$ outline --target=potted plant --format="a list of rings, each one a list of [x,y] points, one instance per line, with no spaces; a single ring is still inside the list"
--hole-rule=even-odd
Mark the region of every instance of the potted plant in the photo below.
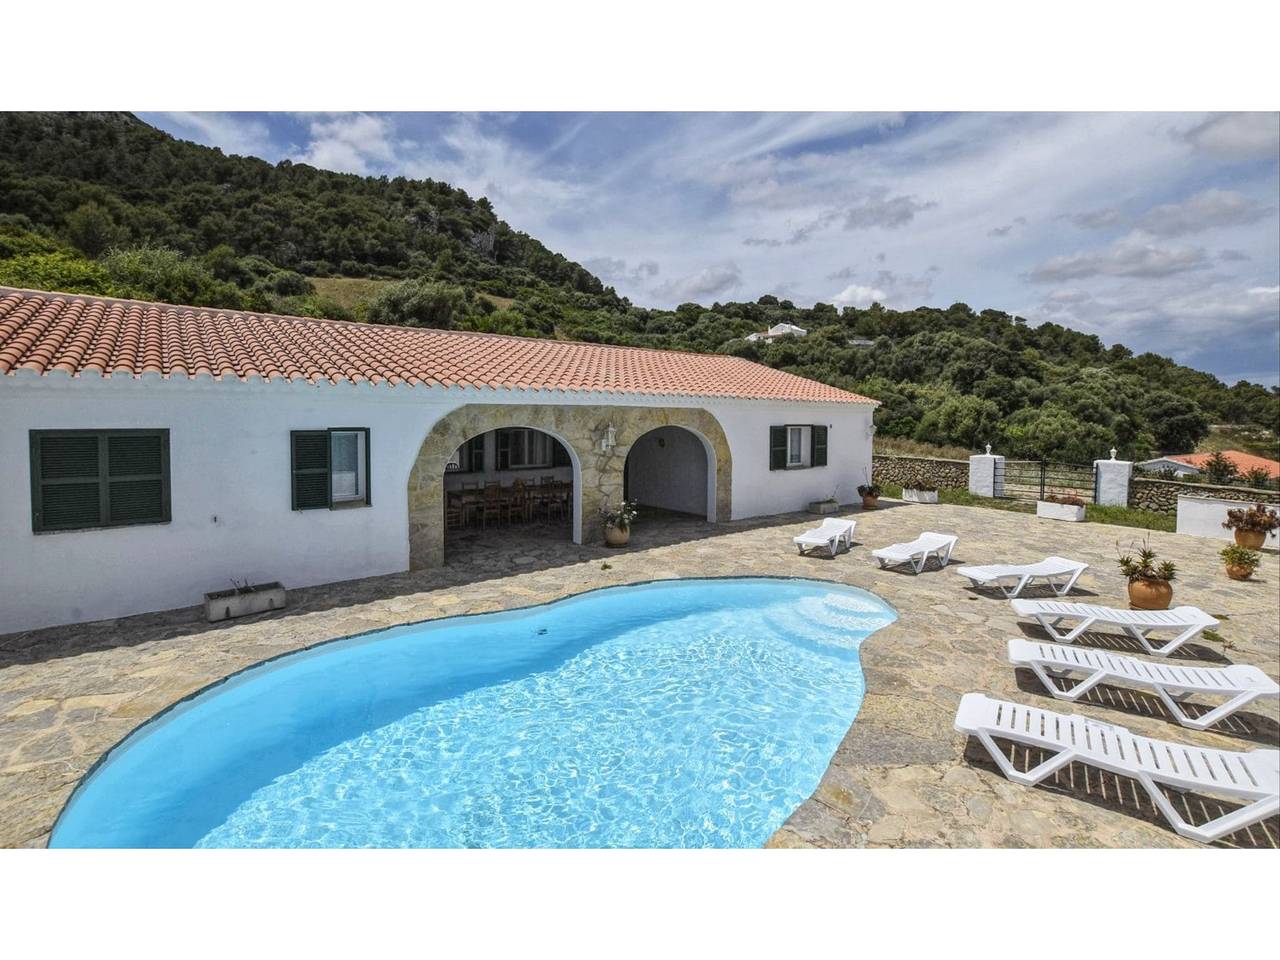
[[[868,483],[858,486],[857,491],[861,495],[863,509],[875,509],[878,503],[878,499],[882,492],[881,486],[875,483]]]
[[[1230,545],[1221,550],[1219,555],[1224,562],[1226,574],[1233,580],[1248,580],[1260,562],[1260,554],[1238,545]]]
[[[923,470],[917,467],[911,471],[908,481],[904,484],[902,497],[905,501],[919,503],[938,503],[938,490],[937,485],[926,479]]]
[[[286,592],[280,582],[252,585],[246,580],[241,582],[232,578],[232,589],[204,594],[205,612],[208,623],[284,608],[286,601]]]
[[[1225,528],[1233,530],[1236,544],[1248,550],[1256,550],[1263,546],[1269,533],[1280,527],[1280,514],[1275,510],[1269,510],[1262,502],[1253,507],[1227,510],[1227,520],[1221,525]]]
[[[1086,510],[1085,502],[1079,496],[1064,494],[1049,494],[1042,500],[1037,500],[1036,517],[1073,522],[1081,522],[1085,520]]]
[[[826,498],[809,502],[807,509],[809,513],[822,515],[831,514],[838,512],[840,504],[834,492]]]
[[[1158,610],[1167,609],[1172,599],[1172,582],[1176,576],[1176,566],[1170,561],[1157,562],[1157,554],[1150,548],[1149,541],[1144,540],[1135,558],[1132,554],[1122,554],[1118,561],[1122,574],[1127,578],[1130,606],[1137,609]]]
[[[604,528],[605,541],[608,546],[626,546],[629,542],[631,526],[637,515],[636,502],[623,500],[616,507],[612,508],[607,505],[602,506],[599,512]]]

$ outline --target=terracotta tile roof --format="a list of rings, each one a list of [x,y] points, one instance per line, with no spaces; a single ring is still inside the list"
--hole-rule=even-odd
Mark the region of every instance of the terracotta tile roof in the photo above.
[[[1224,457],[1232,462],[1241,474],[1258,467],[1269,470],[1269,476],[1273,479],[1280,477],[1280,462],[1243,452],[1229,450],[1222,452]],[[1199,468],[1203,468],[1204,464],[1213,455],[1208,453],[1167,455],[1163,458]]]
[[[124,300],[0,287],[0,373],[11,376],[27,371],[44,376],[57,370],[73,376],[138,377],[148,373],[166,378],[279,379],[360,383],[459,386],[847,403],[875,403],[868,398],[736,357],[429,329],[386,326]]]

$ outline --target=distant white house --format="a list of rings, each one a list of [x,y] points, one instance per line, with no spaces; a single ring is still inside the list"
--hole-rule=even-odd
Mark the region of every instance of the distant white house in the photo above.
[[[807,330],[796,325],[784,322],[775,325],[763,332],[756,332],[746,336],[746,341],[771,341],[786,336],[807,336]]]
[[[547,536],[587,544],[604,539],[597,511],[624,496],[647,507],[716,522],[798,510],[831,494],[848,503],[871,468],[874,400],[735,357],[290,317],[0,288],[0,527],[0,633],[198,604],[204,592],[227,589],[233,581],[281,582],[291,588],[442,565],[458,531],[504,550],[506,523],[527,521],[541,502]]]

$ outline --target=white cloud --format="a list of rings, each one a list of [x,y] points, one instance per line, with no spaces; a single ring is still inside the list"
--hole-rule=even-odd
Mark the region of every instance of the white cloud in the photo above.
[[[169,112],[161,115],[177,128],[175,134],[209,146],[217,146],[225,153],[246,156],[265,156],[271,153],[271,139],[268,125],[261,120],[234,113]]]
[[[854,230],[880,227],[892,229],[904,226],[910,223],[917,213],[938,206],[934,201],[921,202],[913,196],[901,195],[890,197],[882,195],[867,197],[844,212],[844,230]]]
[[[1121,225],[1126,221],[1121,211],[1113,207],[1109,207],[1070,215],[1069,219],[1078,226],[1088,229],[1105,229]]]
[[[323,169],[360,174],[368,174],[397,159],[397,141],[391,121],[385,117],[368,114],[345,114],[314,118],[309,127],[310,142],[294,159]]]
[[[737,264],[732,262],[726,262],[708,266],[691,275],[671,281],[658,288],[657,294],[667,300],[676,301],[699,301],[718,297],[732,291],[742,283],[742,273]]]
[[[1272,159],[1280,147],[1280,113],[1226,113],[1214,115],[1178,135],[1197,149],[1216,156],[1234,160]]]
[[[836,306],[851,306],[859,308],[866,308],[874,302],[883,302],[887,296],[885,290],[865,285],[853,284],[846,287],[832,298],[832,303]]]
[[[1153,208],[1137,220],[1138,228],[1156,236],[1169,237],[1215,228],[1250,224],[1265,218],[1273,210],[1238,192],[1216,189],[1209,189],[1178,203],[1161,205]]]
[[[1099,276],[1159,278],[1205,267],[1208,261],[1204,249],[1196,247],[1162,247],[1151,243],[1136,235],[1129,235],[1106,249],[1052,257],[1042,262],[1031,271],[1029,278],[1033,283],[1048,283]]]

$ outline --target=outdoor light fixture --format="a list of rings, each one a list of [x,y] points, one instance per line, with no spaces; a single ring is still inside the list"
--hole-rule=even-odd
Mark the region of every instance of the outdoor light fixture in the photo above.
[[[601,453],[606,453],[616,445],[616,429],[610,424],[605,427],[602,435],[599,441],[599,449]]]

